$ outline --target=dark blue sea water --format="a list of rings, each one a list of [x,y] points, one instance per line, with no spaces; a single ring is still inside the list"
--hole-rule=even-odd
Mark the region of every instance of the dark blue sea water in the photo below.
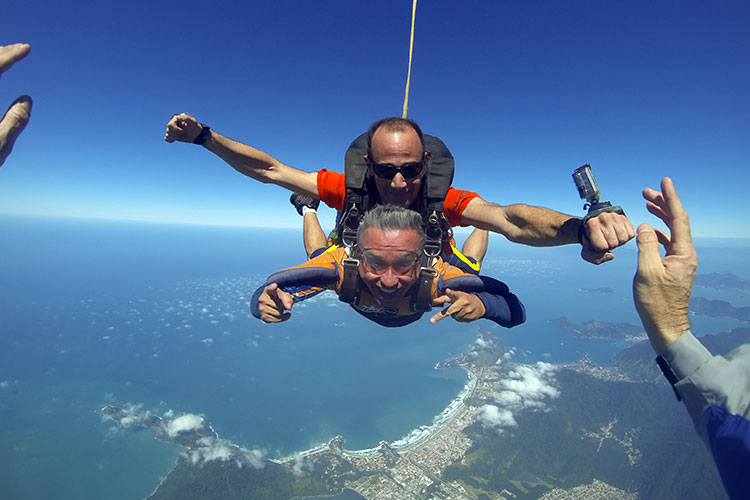
[[[437,362],[460,353],[476,338],[480,323],[497,331],[518,362],[570,362],[586,353],[603,364],[623,345],[608,341],[582,341],[550,324],[549,319],[565,315],[575,323],[594,319],[638,324],[629,290],[636,261],[633,245],[620,250],[615,261],[599,268],[582,262],[574,248],[530,249],[493,239],[483,272],[504,280],[527,305],[528,323],[507,331],[485,321],[467,325],[446,320],[434,326],[424,321],[401,329],[387,329],[368,322],[326,293],[294,307],[290,322],[268,326],[250,317],[247,304],[255,288],[273,271],[304,261],[300,231],[170,225],[89,220],[0,217],[0,443],[0,490],[4,499],[129,499],[146,497],[169,471],[180,449],[155,440],[152,433],[115,430],[97,414],[102,405],[133,403],[160,415],[168,411],[200,414],[224,438],[278,458],[342,435],[349,449],[367,448],[405,436],[411,429],[431,422],[465,385],[466,375],[460,370],[440,371],[433,368]],[[700,272],[731,271],[748,278],[746,250],[728,249],[712,243],[702,255]],[[732,320],[695,320],[698,333],[712,333],[738,325]],[[746,296],[708,291],[702,295],[747,306]],[[613,292],[591,291],[606,286]]]

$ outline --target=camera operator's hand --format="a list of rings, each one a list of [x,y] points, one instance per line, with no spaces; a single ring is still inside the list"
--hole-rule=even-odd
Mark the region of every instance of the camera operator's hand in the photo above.
[[[24,95],[13,101],[0,122],[0,167],[5,161],[5,160],[11,152],[16,139],[26,126],[30,117],[32,101],[29,96]],[[30,45],[18,43],[5,46],[0,46],[0,75],[11,67],[16,62],[24,58],[30,52]]]
[[[186,113],[174,114],[167,125],[164,140],[169,143],[177,141],[179,142],[192,143],[202,131],[202,126],[194,117]]]
[[[692,241],[688,215],[683,208],[670,178],[663,178],[661,185],[662,192],[646,188],[643,192],[648,211],[660,218],[669,228],[671,236],[646,224],[641,224],[638,228],[637,242],[639,251],[637,272],[634,278],[633,287],[635,305],[655,352],[661,354],[690,327],[688,316],[689,301],[697,266],[697,257]],[[666,247],[666,256],[661,258],[659,252],[659,243]]]
[[[605,212],[589,219],[586,223],[585,229],[587,238],[583,238],[581,255],[584,260],[596,264],[600,264],[615,259],[611,250],[623,245],[632,239],[635,235],[634,227],[626,216],[613,212]]]

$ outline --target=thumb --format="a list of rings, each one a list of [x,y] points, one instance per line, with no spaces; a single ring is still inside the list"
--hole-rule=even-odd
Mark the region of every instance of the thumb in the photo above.
[[[659,241],[656,233],[650,225],[644,223],[639,226],[637,230],[638,262],[638,273],[651,269],[657,266],[661,266],[661,258],[659,252]]]
[[[282,290],[278,290],[278,295],[283,305],[286,310],[291,310],[293,306],[294,302],[292,295]]]
[[[437,305],[451,302],[451,298],[446,295],[442,295],[437,297],[432,300],[433,304],[433,305]]]

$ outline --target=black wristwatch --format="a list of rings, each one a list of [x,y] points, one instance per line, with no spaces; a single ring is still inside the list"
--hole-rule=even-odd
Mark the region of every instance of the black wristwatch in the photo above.
[[[202,129],[198,136],[193,140],[193,144],[201,145],[210,137],[211,133],[210,127],[204,124],[201,124]]]

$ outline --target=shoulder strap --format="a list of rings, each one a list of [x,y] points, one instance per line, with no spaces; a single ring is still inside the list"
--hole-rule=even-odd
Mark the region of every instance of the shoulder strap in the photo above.
[[[358,259],[348,256],[342,260],[343,274],[343,279],[339,295],[339,300],[352,305],[356,305],[359,301],[360,293],[358,267],[359,267],[359,263]],[[347,247],[347,252],[351,251]]]
[[[425,134],[424,137],[425,149],[429,154],[428,169],[423,184],[423,196],[428,202],[428,209],[431,203],[439,203],[441,213],[443,209],[443,202],[449,188],[452,183],[454,174],[455,161],[450,151],[442,140],[437,137]]]
[[[418,288],[412,299],[411,307],[414,311],[425,312],[432,309],[432,284],[437,275],[437,271],[433,267],[433,263],[441,251],[443,242],[451,239],[452,231],[443,213],[445,197],[453,179],[455,162],[450,151],[440,138],[424,134],[425,148],[429,154],[427,169],[420,192],[420,211],[422,216],[425,232],[425,248],[420,260],[421,264]]]
[[[367,134],[365,133],[356,138],[350,145],[345,154],[345,175],[346,201],[335,228],[329,235],[330,241],[352,247],[356,242],[356,238],[359,222],[377,196],[374,184],[367,176],[367,168],[364,158],[367,152]]]

